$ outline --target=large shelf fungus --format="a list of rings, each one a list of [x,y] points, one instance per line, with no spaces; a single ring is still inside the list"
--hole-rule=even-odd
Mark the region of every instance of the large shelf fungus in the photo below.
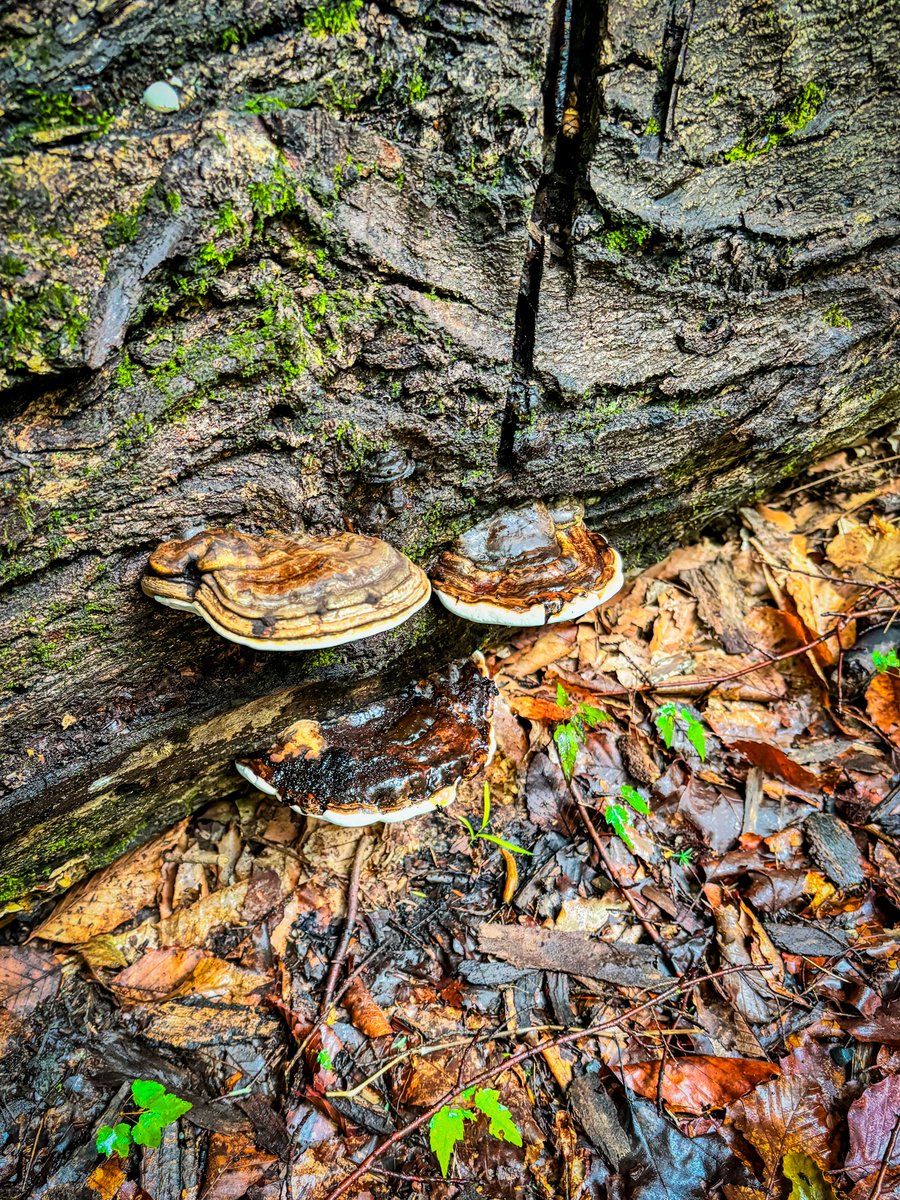
[[[492,722],[496,688],[472,659],[452,663],[445,670],[408,685],[395,695],[368,703],[361,710],[321,721],[299,720],[289,727],[266,754],[236,762],[237,770],[257,787],[300,812],[344,827],[362,827],[380,822],[393,823],[420,815],[452,802],[461,781],[471,777],[490,761],[494,746]]]
[[[492,515],[460,536],[454,546],[442,555],[431,575],[435,593],[450,611],[473,622],[518,626],[534,626],[574,619],[601,605],[617,593],[623,584],[622,563],[618,552],[600,535],[589,531],[583,523],[584,507],[575,501],[550,506],[535,501],[526,506]]]
[[[225,639],[260,650],[299,651],[331,647],[366,638],[401,625],[428,601],[431,586],[424,572],[401,552],[377,538],[345,533],[323,538],[272,533],[258,536],[215,529],[198,533],[187,540],[165,542],[151,556],[141,583],[143,591],[163,605],[196,613]]]

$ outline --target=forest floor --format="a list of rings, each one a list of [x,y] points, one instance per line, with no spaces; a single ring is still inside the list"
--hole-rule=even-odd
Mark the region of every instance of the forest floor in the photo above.
[[[889,436],[824,461],[802,480],[631,579],[612,605],[573,624],[521,631],[487,657],[500,693],[497,758],[447,811],[364,834],[305,821],[251,789],[209,806],[54,900],[40,897],[5,915],[0,937],[0,1196],[231,1200],[450,1197],[642,1200],[885,1200],[900,1196],[900,668],[900,437]],[[339,951],[348,895],[359,902],[346,958]]]

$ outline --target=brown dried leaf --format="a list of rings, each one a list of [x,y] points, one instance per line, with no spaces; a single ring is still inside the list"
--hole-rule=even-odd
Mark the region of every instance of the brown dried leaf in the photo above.
[[[20,1017],[26,1016],[35,1010],[40,1003],[56,996],[60,986],[61,968],[59,961],[55,956],[29,946],[17,947],[0,947],[0,1006],[10,1013]]]
[[[871,1086],[851,1105],[847,1117],[849,1136],[849,1152],[844,1166],[854,1182],[878,1171],[884,1159],[894,1126],[900,1119],[900,1076],[892,1075]],[[896,1138],[888,1166],[900,1166],[900,1138]]]
[[[870,583],[882,583],[887,579],[900,577],[900,529],[874,515],[869,528],[844,519],[841,524],[847,526],[826,546],[826,553],[831,562],[843,570],[848,570],[859,580]]]
[[[750,763],[760,767],[768,776],[780,779],[793,788],[805,795],[810,793],[817,794],[824,790],[829,792],[833,789],[825,784],[817,775],[795,762],[777,746],[768,742],[743,739],[735,739],[729,743],[735,749]]]
[[[276,1157],[257,1148],[252,1139],[243,1133],[213,1133],[210,1138],[205,1185],[202,1190],[203,1200],[241,1200],[262,1183],[273,1171],[277,1163]]]
[[[87,1194],[91,1200],[113,1200],[118,1195],[126,1177],[125,1165],[123,1160],[116,1156],[112,1156],[98,1164],[89,1175],[85,1184]]]
[[[369,1038],[389,1037],[393,1036],[393,1030],[385,1013],[372,996],[362,979],[358,977],[350,983],[341,1003],[347,1010],[354,1025]]]
[[[127,1003],[161,1001],[180,997],[197,996],[207,1000],[223,1000],[235,1003],[255,1003],[270,981],[267,975],[251,971],[197,949],[181,949],[169,947],[149,951],[115,977],[110,985],[118,996]]]
[[[784,1157],[789,1152],[805,1152],[821,1167],[827,1169],[834,1165],[834,1152],[829,1124],[830,1094],[816,1074],[802,1069],[804,1064],[796,1051],[781,1063],[784,1073],[728,1106],[728,1115],[759,1153],[764,1165],[763,1181],[767,1194],[775,1195]]]
[[[150,1017],[142,1027],[142,1036],[150,1041],[184,1050],[195,1050],[206,1046],[225,1047],[236,1042],[247,1042],[257,1038],[274,1045],[280,1030],[279,1022],[253,1006],[245,1004],[227,1005],[191,1004],[178,1001],[164,1001],[141,1010],[135,1008],[136,1015]]]
[[[753,967],[769,966],[769,971],[750,970],[745,973],[734,973],[724,977],[721,982],[722,988],[750,1024],[764,1024],[776,1015],[777,1005],[773,992],[784,978],[784,964],[778,951],[755,916],[743,903],[724,900],[721,890],[716,884],[707,884],[704,890],[713,910],[721,956],[725,964]]]
[[[821,636],[836,624],[836,614],[846,611],[850,604],[850,599],[841,588],[821,576],[820,567],[808,556],[806,538],[799,534],[790,540],[788,560],[789,573],[785,577],[784,587],[794,601],[801,620],[815,637]],[[816,648],[817,655],[828,667],[838,662],[838,638],[831,638]],[[856,638],[856,622],[849,622],[840,635],[840,645],[846,650],[854,645]]]
[[[866,703],[868,712],[874,724],[896,745],[900,746],[900,674],[894,671],[887,671],[874,676],[866,692]]]
[[[575,653],[576,631],[575,625],[567,625],[560,628],[549,630],[542,633],[528,650],[517,652],[502,661],[502,674],[512,678],[521,679]]]
[[[723,1058],[704,1055],[693,1055],[679,1058],[624,1064],[621,1069],[626,1084],[639,1094],[655,1100],[659,1092],[659,1078],[661,1066],[663,1071],[661,1096],[672,1109],[698,1115],[709,1109],[725,1108],[760,1084],[781,1075],[780,1069],[770,1062],[744,1058]]]
[[[33,936],[68,944],[76,944],[109,932],[136,916],[140,909],[155,904],[163,857],[178,841],[186,825],[186,820],[146,845],[124,856],[84,880],[69,891],[46,920],[35,931]]]

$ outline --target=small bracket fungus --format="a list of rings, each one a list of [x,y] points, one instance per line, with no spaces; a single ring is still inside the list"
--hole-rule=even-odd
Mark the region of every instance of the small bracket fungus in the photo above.
[[[583,523],[583,505],[572,501],[550,507],[539,501],[529,505],[495,514],[471,528],[439,559],[431,576],[435,593],[450,611],[473,622],[514,626],[535,626],[577,618],[608,600],[623,586],[622,559],[603,537],[588,530]]]
[[[494,746],[492,720],[496,689],[476,661],[466,659],[409,686],[390,698],[372,701],[359,711],[321,721],[299,720],[285,730],[267,754],[235,763],[239,772],[254,785],[298,811],[346,828],[398,822],[451,803],[462,780],[474,776],[491,758]]]
[[[164,81],[156,81],[146,88],[142,97],[143,103],[152,110],[163,113],[170,113],[179,111],[181,104],[179,96],[172,86]]]
[[[270,533],[258,536],[215,529],[198,533],[187,540],[164,543],[151,556],[141,583],[143,592],[164,605],[197,613],[224,638],[256,649],[290,651],[321,649],[360,640],[401,625],[428,601],[431,586],[424,572],[396,549],[377,538],[346,533],[324,538]]]

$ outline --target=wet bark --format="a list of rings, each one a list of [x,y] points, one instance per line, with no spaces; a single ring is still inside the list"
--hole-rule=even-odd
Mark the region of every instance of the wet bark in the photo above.
[[[589,518],[636,562],[897,414],[897,185],[888,154],[898,135],[896,7],[822,0],[805,9],[716,3],[428,2],[346,4],[86,2],[70,12],[44,1],[2,17],[3,244],[0,248],[0,492],[2,684],[0,896],[80,871],[232,783],[231,758],[257,749],[288,720],[330,704],[365,677],[383,688],[470,646],[476,633],[432,606],[396,632],[320,655],[262,655],[224,643],[192,617],[154,609],[136,587],[143,561],[157,541],[206,524],[328,532],[348,526],[385,537],[427,566],[458,529],[500,505],[576,493],[586,500]],[[155,114],[140,101],[144,87],[174,75],[181,111]]]

